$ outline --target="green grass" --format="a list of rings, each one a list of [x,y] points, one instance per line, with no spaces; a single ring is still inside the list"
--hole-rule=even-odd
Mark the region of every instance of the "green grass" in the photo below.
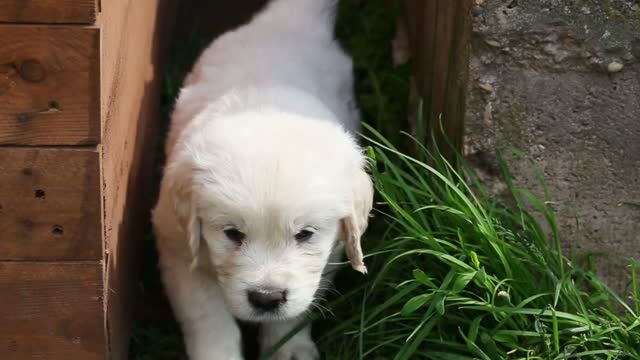
[[[354,274],[340,273],[351,278],[349,289],[326,305],[334,314],[324,322],[318,343],[328,359],[640,359],[640,326],[637,282],[628,301],[613,292],[592,273],[583,269],[563,256],[556,245],[560,237],[551,203],[515,186],[505,165],[504,176],[511,192],[508,203],[487,196],[469,168],[455,169],[437,155],[423,154],[431,160],[427,164],[401,153],[373,128],[368,128],[366,135],[374,165],[372,172],[377,192],[381,197],[378,216],[387,220],[389,232],[381,239],[369,244],[368,277],[354,280]],[[528,209],[540,213],[547,224],[540,223]],[[635,281],[636,269],[634,262],[631,267]]]

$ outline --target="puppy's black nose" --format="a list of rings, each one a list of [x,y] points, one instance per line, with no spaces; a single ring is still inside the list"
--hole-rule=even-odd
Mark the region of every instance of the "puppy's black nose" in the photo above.
[[[248,299],[250,304],[257,309],[264,311],[271,311],[275,310],[281,306],[286,302],[286,290],[278,289],[260,289],[258,290],[252,290],[248,292]]]

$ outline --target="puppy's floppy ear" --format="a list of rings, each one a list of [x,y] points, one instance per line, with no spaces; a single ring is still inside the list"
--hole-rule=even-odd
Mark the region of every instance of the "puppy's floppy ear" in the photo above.
[[[193,177],[198,170],[193,162],[183,159],[178,158],[167,167],[165,172],[165,176],[169,193],[174,206],[174,211],[181,229],[186,235],[192,258],[192,268],[198,267],[198,260],[200,252],[201,226],[196,210],[196,203],[193,197]]]
[[[360,169],[356,173],[352,191],[352,200],[351,211],[349,215],[341,220],[343,235],[346,245],[345,252],[353,268],[361,273],[366,274],[367,270],[363,260],[363,255],[361,245],[361,237],[367,227],[369,214],[372,208],[373,198],[373,186],[369,176],[364,170]]]

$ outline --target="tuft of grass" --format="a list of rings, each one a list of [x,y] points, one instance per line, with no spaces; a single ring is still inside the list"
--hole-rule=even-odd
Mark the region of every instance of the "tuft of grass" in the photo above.
[[[376,189],[382,200],[377,207],[388,228],[387,236],[369,245],[371,254],[367,259],[370,276],[352,283],[350,290],[328,304],[336,318],[326,320],[318,342],[327,359],[640,359],[640,325],[637,281],[633,287],[628,303],[591,272],[581,268],[564,256],[556,245],[560,238],[552,203],[547,200],[540,200],[530,192],[517,188],[503,162],[504,177],[511,193],[511,199],[494,199],[487,197],[470,169],[463,165],[456,170],[438,154],[430,154],[422,147],[427,162],[405,155],[376,130],[367,126],[367,140],[373,164],[372,173]],[[540,223],[532,211],[541,213],[547,224]],[[632,262],[631,268],[636,282],[636,262]]]

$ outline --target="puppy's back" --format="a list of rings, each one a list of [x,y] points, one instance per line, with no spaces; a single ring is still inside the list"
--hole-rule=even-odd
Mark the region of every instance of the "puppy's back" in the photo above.
[[[176,103],[172,126],[172,134],[183,127],[209,104],[232,92],[249,88],[265,89],[276,88],[292,88],[303,91],[318,99],[333,112],[345,128],[351,131],[357,131],[358,117],[353,96],[352,63],[334,39],[335,0],[274,0],[247,24],[224,34],[217,39],[204,51],[186,80],[185,85]]]

